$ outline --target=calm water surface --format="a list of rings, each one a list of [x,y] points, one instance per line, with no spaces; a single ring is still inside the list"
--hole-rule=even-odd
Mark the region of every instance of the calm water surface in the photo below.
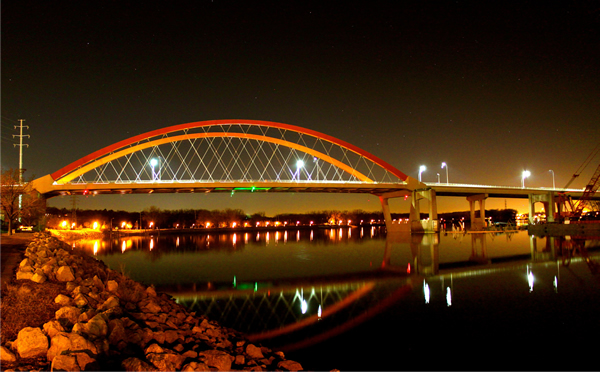
[[[125,237],[76,243],[80,248],[93,252],[112,269],[125,272],[131,278],[174,296],[178,302],[227,326],[245,332],[255,342],[286,352],[287,357],[301,362],[305,369],[320,370],[495,370],[500,369],[589,370],[595,361],[600,327],[600,262],[599,239],[568,237],[557,238],[528,236],[526,231],[511,233],[458,233],[386,235],[384,227],[345,228],[182,235],[153,234],[141,237]]]

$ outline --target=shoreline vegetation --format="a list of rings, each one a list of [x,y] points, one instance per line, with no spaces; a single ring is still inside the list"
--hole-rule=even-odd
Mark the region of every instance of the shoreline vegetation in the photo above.
[[[266,216],[264,212],[249,214],[240,209],[211,210],[199,209],[173,210],[163,210],[156,207],[147,208],[139,212],[134,212],[107,210],[71,210],[63,208],[48,207],[43,222],[39,224],[41,228],[61,229],[90,228],[96,225],[99,229],[112,230],[144,230],[159,229],[163,231],[167,229],[189,229],[194,231],[200,229],[229,229],[268,228],[283,228],[287,226],[341,226],[376,225],[385,223],[382,211],[366,211],[357,209],[352,211],[326,210],[303,213],[294,213],[278,214],[273,217]],[[509,222],[516,223],[517,211],[513,209],[501,209],[499,210],[486,210],[486,216],[495,222]],[[470,211],[438,213],[438,219],[448,224],[463,221],[468,222],[470,218]],[[405,219],[409,218],[409,213],[392,213],[392,219]],[[427,214],[421,212],[421,219],[428,218]]]
[[[165,293],[157,293],[152,286],[144,286],[109,268],[102,262],[82,252],[72,249],[69,244],[47,232],[33,234],[23,253],[23,258],[17,265],[13,279],[2,292],[2,319],[1,364],[2,370],[29,371],[64,370],[164,371],[255,370],[303,370],[300,363],[286,359],[283,353],[251,342],[240,332],[224,327],[209,319],[189,311]]]

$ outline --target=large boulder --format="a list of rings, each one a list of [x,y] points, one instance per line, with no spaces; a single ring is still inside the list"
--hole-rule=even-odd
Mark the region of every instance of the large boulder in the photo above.
[[[157,371],[158,369],[146,362],[134,357],[131,357],[126,359],[121,362],[121,367],[126,371]]]
[[[42,332],[41,328],[27,327],[19,331],[17,338],[13,346],[21,358],[34,358],[44,356],[48,350],[48,337]]]
[[[57,355],[54,359],[52,363],[52,371],[94,371],[99,370],[99,363],[93,358],[85,352],[76,352],[74,353]]]
[[[92,355],[98,355],[98,349],[93,343],[77,333],[71,333],[61,332],[51,338],[51,345],[47,353],[47,357],[48,361],[52,361],[56,356],[66,351],[88,352]]]
[[[288,371],[298,371],[303,370],[301,364],[292,360],[283,360],[285,361],[281,361],[277,364],[277,368],[281,370]]]
[[[231,366],[235,358],[227,353],[223,351],[217,350],[206,350],[198,353],[198,359],[210,367],[213,367],[220,371],[227,371],[231,370]]]
[[[100,313],[91,318],[87,323],[76,323],[71,331],[81,334],[86,335],[89,339],[93,340],[106,337],[108,333],[108,325],[106,316],[104,314]]]
[[[75,277],[72,270],[70,266],[60,266],[56,273],[56,278],[58,281],[65,282],[74,281]]]
[[[59,321],[63,326],[71,327],[78,322],[78,319],[81,314],[81,310],[76,307],[72,306],[65,306],[55,311],[55,319]]]
[[[13,363],[17,361],[16,357],[10,350],[3,346],[0,346],[0,362],[5,363]]]
[[[65,329],[58,320],[51,320],[50,321],[46,323],[43,325],[43,329],[45,333],[50,339],[60,332],[65,332]]]

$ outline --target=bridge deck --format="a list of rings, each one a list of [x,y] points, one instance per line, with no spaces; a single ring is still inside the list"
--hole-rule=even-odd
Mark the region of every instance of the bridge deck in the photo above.
[[[233,182],[188,182],[184,181],[172,182],[159,182],[119,183],[69,184],[60,185],[56,184],[52,185],[48,191],[44,193],[47,198],[62,195],[134,194],[165,193],[255,192],[296,192],[319,193],[355,193],[384,194],[402,192],[411,193],[407,183],[374,183],[352,182],[251,182],[247,181]],[[505,186],[453,184],[426,183],[427,188],[435,190],[437,196],[444,196],[465,197],[476,194],[486,194],[490,197],[507,198],[528,198],[529,194],[544,193],[554,190],[550,188],[525,188]],[[557,192],[565,192],[575,198],[581,197],[583,189],[553,189]],[[594,200],[600,200],[600,196],[595,196]]]

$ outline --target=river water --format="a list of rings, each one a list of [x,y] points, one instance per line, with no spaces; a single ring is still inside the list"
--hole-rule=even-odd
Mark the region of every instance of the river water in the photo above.
[[[287,358],[299,361],[305,369],[318,370],[532,370],[596,370],[598,337],[600,333],[600,241],[591,237],[533,237],[525,231],[492,233],[444,232],[437,234],[385,234],[385,228],[366,226],[204,234],[150,234],[93,241],[80,241],[74,245],[94,254],[111,268],[123,272],[133,279],[172,295],[178,302],[227,326],[246,333],[255,342],[285,352]]]

